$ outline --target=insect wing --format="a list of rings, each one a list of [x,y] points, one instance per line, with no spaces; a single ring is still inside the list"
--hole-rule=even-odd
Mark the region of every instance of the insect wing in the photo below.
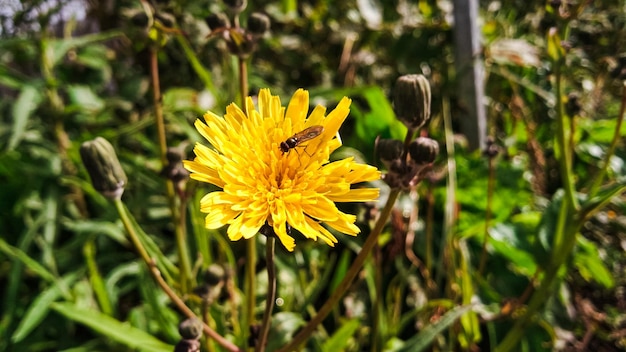
[[[317,137],[323,132],[323,126],[317,125],[306,128],[305,130],[295,134],[292,138],[296,140],[298,145],[299,144]]]

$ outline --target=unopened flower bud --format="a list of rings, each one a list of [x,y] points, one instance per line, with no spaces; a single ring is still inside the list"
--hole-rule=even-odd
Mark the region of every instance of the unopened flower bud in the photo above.
[[[164,26],[169,28],[173,27],[176,21],[174,16],[172,14],[164,12],[159,12],[155,13],[155,18],[160,21],[160,23]]]
[[[248,20],[248,24],[247,29],[253,36],[257,37],[261,37],[269,30],[270,26],[270,21],[269,17],[261,13],[256,12],[251,14]]]
[[[142,27],[144,28],[149,24],[150,20],[146,13],[144,12],[139,12],[132,16],[130,20],[133,25],[138,27]]]
[[[411,159],[415,164],[420,165],[433,163],[439,153],[439,147],[438,143],[434,140],[426,137],[420,137],[412,141],[409,145],[409,155]]]
[[[201,351],[200,346],[200,341],[196,340],[188,340],[184,339],[180,341],[175,345],[174,352],[199,352]]]
[[[113,147],[105,138],[98,137],[93,140],[84,142],[80,148],[80,153],[82,161],[90,176],[94,188],[105,196],[111,199],[120,199],[127,183],[127,177],[124,172],[117,157]]]
[[[219,265],[215,264],[208,266],[206,273],[205,274],[205,281],[208,285],[215,286],[224,281],[225,277],[226,277],[226,273],[223,267]]]
[[[416,129],[426,123],[430,117],[431,93],[430,85],[425,76],[416,74],[400,76],[397,80],[394,88],[393,95],[394,110],[398,119],[404,123],[410,129]]]
[[[220,28],[227,28],[231,27],[229,18],[224,14],[222,13],[214,13],[205,18],[205,21],[211,31],[213,31]]]
[[[245,0],[224,0],[224,2],[229,8],[233,13],[237,14],[241,12],[245,9],[247,5],[247,1]]]
[[[202,323],[200,320],[193,318],[188,318],[180,323],[178,327],[179,333],[183,339],[188,340],[198,340],[202,335],[203,328]]]
[[[402,156],[403,148],[403,144],[401,141],[393,139],[379,139],[376,143],[376,151],[380,158],[383,162],[388,163],[398,159]]]
[[[500,150],[499,146],[495,143],[495,139],[491,136],[488,136],[486,142],[486,147],[484,151],[483,150],[483,155],[487,156],[489,158],[495,158],[498,154]]]

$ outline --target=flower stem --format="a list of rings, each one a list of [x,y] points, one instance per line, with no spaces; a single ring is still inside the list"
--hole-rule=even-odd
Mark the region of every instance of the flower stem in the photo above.
[[[191,271],[190,257],[189,257],[185,232],[185,225],[182,213],[177,205],[177,197],[172,179],[166,179],[166,186],[170,209],[175,226],[175,234],[180,265],[180,275],[179,282],[183,293],[189,293],[191,284],[190,281],[192,276]],[[162,98],[160,90],[160,84],[158,68],[157,50],[154,46],[150,51],[150,68],[152,81],[154,109],[159,143],[160,158],[163,168],[168,164],[167,155],[167,144],[164,121],[162,106]]]
[[[290,343],[278,350],[278,352],[288,352],[293,351],[307,339],[332,310],[351,285],[354,279],[362,268],[365,261],[378,241],[379,236],[390,215],[396,200],[400,192],[400,189],[393,189],[390,193],[386,203],[372,231],[368,237],[361,250],[350,267],[345,276],[331,296],[324,304],[318,312],[300,332],[294,337]]]
[[[189,318],[198,318],[195,314],[183,301],[164,280],[154,260],[149,255],[139,238],[125,209],[121,200],[115,198],[114,202],[116,209],[129,236],[132,243],[142,259],[148,267],[150,273],[161,288],[183,314]],[[241,352],[238,347],[220,335],[214,330],[207,325],[203,323],[203,332],[225,348],[228,352]]]
[[[275,237],[271,236],[268,236],[266,246],[266,257],[268,281],[268,288],[266,304],[261,330],[260,337],[256,346],[255,351],[259,352],[263,352],[267,341],[271,324],[271,317],[276,297],[276,278],[274,258],[275,254]]]

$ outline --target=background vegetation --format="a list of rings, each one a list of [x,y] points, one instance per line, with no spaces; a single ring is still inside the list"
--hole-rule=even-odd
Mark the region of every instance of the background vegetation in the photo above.
[[[313,101],[332,107],[344,94],[354,99],[350,118],[342,128],[343,155],[351,154],[382,168],[374,153],[375,137],[403,139],[406,129],[395,119],[389,95],[398,75],[421,72],[430,80],[433,98],[432,120],[421,132],[439,141],[441,153],[425,181],[401,194],[371,257],[340,303],[301,348],[312,351],[523,350],[623,350],[626,346],[626,232],[623,128],[626,70],[625,1],[481,1],[480,8],[485,62],[489,143],[485,151],[468,151],[454,129],[465,112],[456,102],[451,3],[443,1],[282,1],[251,1],[240,16],[244,27],[251,12],[265,13],[272,25],[248,59],[249,94],[267,86],[286,100],[299,86],[310,90]],[[122,198],[132,223],[170,285],[214,329],[242,348],[250,334],[244,319],[246,242],[230,243],[223,232],[205,230],[197,202],[209,189],[194,182],[187,183],[180,214],[176,212],[164,173],[155,114],[153,63],[157,62],[168,145],[191,157],[190,145],[200,140],[192,122],[208,109],[220,114],[231,101],[239,101],[238,60],[224,40],[210,33],[204,18],[229,11],[220,1],[169,1],[51,2],[31,0],[5,4],[0,45],[0,230],[0,350],[19,351],[171,350],[181,340],[176,328],[183,316],[155,282],[131,244],[115,206],[93,188],[79,157],[79,146],[100,135],[113,144],[130,182]],[[296,252],[277,251],[278,296],[268,350],[278,350],[312,317],[344,277],[391,190],[381,181],[381,202],[363,207],[349,205],[364,233],[355,238],[340,235],[336,248],[298,239]],[[253,317],[260,322],[267,288],[263,246],[259,246]],[[177,280],[180,253],[181,220],[194,274],[187,288]],[[222,351],[220,344],[203,341],[203,350]]]

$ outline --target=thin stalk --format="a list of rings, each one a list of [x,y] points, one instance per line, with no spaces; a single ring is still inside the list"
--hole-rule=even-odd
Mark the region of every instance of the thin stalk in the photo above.
[[[150,273],[161,288],[183,314],[189,318],[199,319],[195,314],[173,290],[164,280],[156,264],[153,259],[149,257],[148,253],[139,238],[125,209],[121,200],[117,199],[113,201],[122,222],[136,250],[149,269]],[[241,350],[235,345],[223,337],[207,325],[203,323],[203,332],[222,346],[229,352],[240,352]]]
[[[494,157],[488,155],[489,171],[488,184],[487,193],[485,217],[485,223],[484,236],[478,274],[482,275],[484,271],[487,259],[487,246],[489,238],[489,230],[490,222],[492,214],[492,204],[493,194],[495,182],[495,172]]]
[[[559,62],[555,62],[555,89],[557,113],[556,124],[556,141],[559,153],[558,156],[559,168],[561,173],[563,186],[565,193],[565,199],[573,209],[578,207],[576,194],[572,164],[572,148],[570,148],[570,137],[574,131],[570,130],[570,126],[567,122],[568,117],[566,113],[562,98],[562,64]]]
[[[371,333],[371,351],[375,352],[381,350],[380,346],[381,342],[381,321],[383,312],[382,285],[382,258],[380,246],[376,243],[373,252],[374,283],[375,289],[374,297],[372,297],[372,305],[373,311]]]
[[[248,93],[248,89],[247,68],[246,59],[240,56],[238,58],[239,79],[240,89],[241,105],[245,111],[245,100]]]
[[[374,247],[378,242],[378,238],[388,220],[396,200],[400,192],[400,189],[393,189],[389,195],[386,203],[373,229],[359,253],[348,270],[345,276],[330,297],[306,326],[285,346],[279,349],[278,352],[289,352],[300,349],[297,348],[310,336],[320,323],[324,320],[337,304],[351,285],[354,279],[360,271],[366,259],[369,255]]]
[[[191,261],[188,251],[185,224],[182,213],[177,205],[177,197],[174,185],[171,179],[166,179],[166,190],[175,230],[175,235],[180,266],[180,276],[179,281],[182,293],[189,293],[191,284],[190,281],[192,276],[191,269]],[[157,50],[154,46],[150,51],[150,69],[152,81],[154,110],[157,129],[160,155],[160,159],[164,168],[168,164],[167,155],[167,144],[164,119],[162,107],[162,100],[158,68]]]
[[[576,236],[584,220],[578,218],[576,213],[578,206],[572,168],[572,159],[571,136],[574,132],[571,124],[567,124],[567,118],[562,100],[561,63],[556,61],[555,65],[557,117],[556,136],[558,159],[564,189],[564,193],[557,221],[551,259],[546,268],[544,277],[539,287],[533,294],[525,311],[495,350],[497,352],[506,352],[515,348],[522,337],[526,332],[526,328],[533,320],[537,312],[543,305],[552,293],[552,288],[562,265],[566,262],[576,243]]]
[[[96,256],[96,251],[95,238],[91,237],[86,241],[83,247],[83,252],[86,262],[89,274],[89,278],[98,303],[103,313],[110,316],[113,316],[114,312],[109,296],[106,289],[106,285],[101,275],[97,265]]]
[[[255,351],[260,352],[264,351],[267,341],[271,324],[271,318],[276,298],[276,287],[277,285],[274,259],[275,255],[275,237],[271,236],[268,236],[266,246],[266,257],[268,281],[268,288],[265,311],[264,313],[260,336],[258,343],[255,347]]]
[[[620,108],[613,137],[608,149],[604,156],[600,169],[594,179],[589,191],[589,198],[593,198],[601,186],[610,164],[610,160],[615,153],[618,144],[621,139],[621,128],[626,110],[626,80],[622,82],[622,95]]]

